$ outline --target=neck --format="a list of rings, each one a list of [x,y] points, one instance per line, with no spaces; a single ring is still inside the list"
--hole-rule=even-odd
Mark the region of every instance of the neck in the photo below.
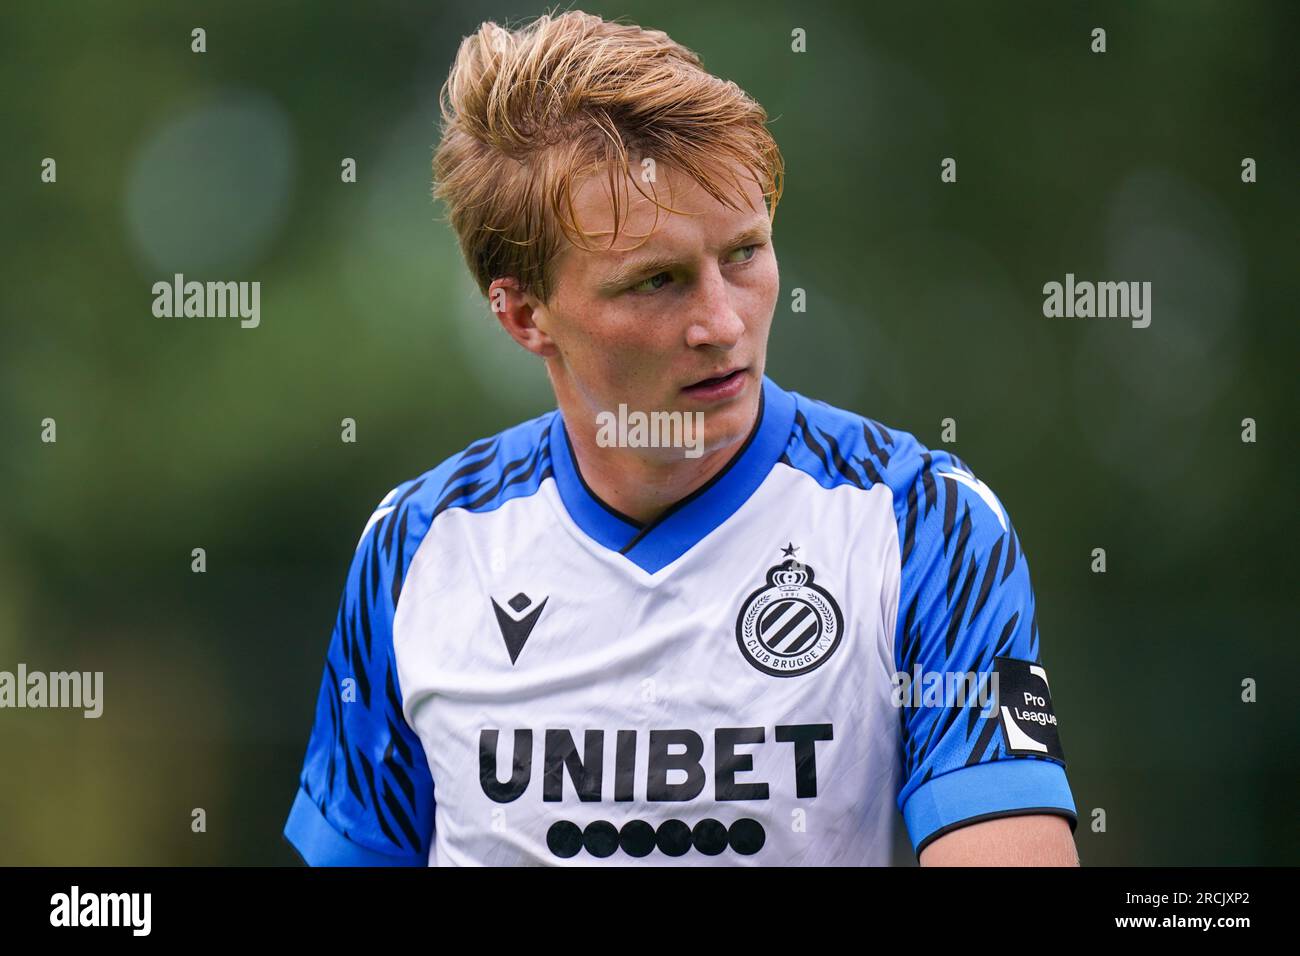
[[[740,451],[757,425],[758,406],[756,401],[749,417],[749,429],[723,445],[709,449],[698,458],[676,457],[667,459],[651,457],[644,452],[658,450],[601,446],[597,443],[595,430],[581,427],[583,413],[568,414],[562,402],[561,408],[578,471],[591,492],[610,507],[644,525],[653,522],[672,506],[706,484],[727,466]]]

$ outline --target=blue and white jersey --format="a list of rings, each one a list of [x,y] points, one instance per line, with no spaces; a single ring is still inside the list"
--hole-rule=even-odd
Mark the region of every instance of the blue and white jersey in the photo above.
[[[764,377],[758,422],[743,448],[714,479],[644,527],[604,504],[584,485],[558,409],[476,443],[384,497],[362,532],[339,607],[300,783],[284,833],[308,863],[364,865],[879,865],[889,863],[895,825],[901,818],[917,852],[935,837],[970,822],[1020,813],[1052,813],[1077,822],[1044,670],[1028,564],[1008,515],[994,494],[953,453],[925,448],[910,434],[788,391]],[[943,696],[937,689],[954,674],[1000,689],[999,698]]]

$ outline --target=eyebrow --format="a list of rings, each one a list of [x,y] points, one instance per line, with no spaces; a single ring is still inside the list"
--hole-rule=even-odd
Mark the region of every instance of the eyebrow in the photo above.
[[[600,281],[597,288],[600,293],[609,293],[618,291],[638,277],[656,275],[662,271],[668,271],[685,263],[674,255],[650,255],[625,261]],[[767,218],[747,226],[723,245],[722,249],[727,250],[752,244],[770,241],[771,231]]]

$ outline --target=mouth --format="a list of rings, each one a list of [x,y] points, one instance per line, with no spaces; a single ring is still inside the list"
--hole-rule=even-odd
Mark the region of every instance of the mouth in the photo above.
[[[694,398],[707,399],[730,397],[739,391],[743,384],[748,367],[739,367],[727,371],[715,376],[701,380],[682,389],[683,393]]]

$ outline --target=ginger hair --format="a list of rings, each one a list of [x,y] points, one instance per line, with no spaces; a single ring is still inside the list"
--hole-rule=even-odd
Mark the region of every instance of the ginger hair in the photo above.
[[[462,41],[439,97],[443,131],[433,159],[433,197],[442,201],[468,267],[485,297],[494,279],[511,276],[545,303],[554,290],[554,265],[566,238],[576,246],[593,236],[577,225],[572,196],[578,179],[603,170],[607,173],[616,236],[620,228],[619,184],[632,184],[658,207],[676,213],[645,188],[630,164],[648,157],[684,172],[712,197],[732,210],[741,208],[727,196],[729,185],[742,202],[745,191],[734,170],[743,169],[760,187],[772,219],[782,190],[784,171],[782,155],[767,128],[766,110],[736,85],[707,73],[699,56],[660,32],[571,10],[559,16],[546,14],[513,31],[488,21]]]

